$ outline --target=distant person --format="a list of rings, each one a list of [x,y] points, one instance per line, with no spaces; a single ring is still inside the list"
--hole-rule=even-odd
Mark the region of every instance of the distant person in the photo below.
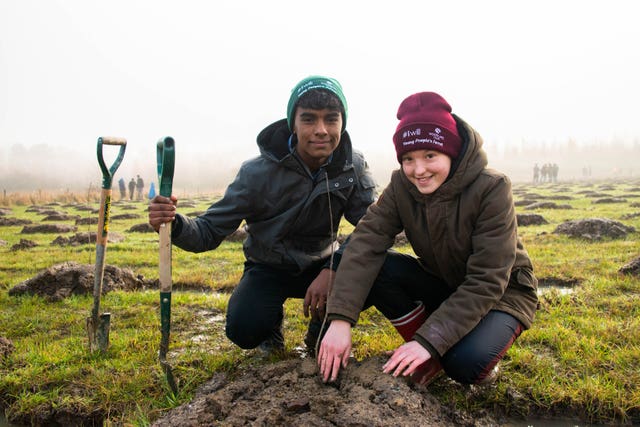
[[[546,162],[541,168],[541,181],[542,183],[547,182],[547,178],[549,173],[549,166]]]
[[[335,380],[341,367],[346,366],[351,350],[351,329],[356,323],[362,310],[373,305],[387,318],[406,342],[397,348],[383,367],[384,374],[408,376],[419,385],[429,383],[442,369],[451,378],[461,383],[476,384],[490,382],[496,378],[498,363],[520,334],[532,324],[537,306],[537,283],[530,258],[518,238],[516,216],[510,179],[502,173],[487,167],[488,162],[481,136],[467,123],[451,113],[451,107],[444,98],[434,92],[420,92],[407,97],[399,106],[397,116],[399,120],[393,140],[400,169],[393,172],[390,183],[357,225],[343,254],[327,304],[327,317],[330,325],[322,341],[317,360],[323,380]],[[415,256],[391,251],[396,234],[405,232]]]
[[[129,199],[132,200],[133,200],[135,190],[136,186],[136,182],[134,178],[132,178],[128,185],[129,187]]]
[[[557,163],[553,163],[550,168],[551,172],[552,180],[552,182],[557,183],[558,176],[559,172],[559,167]]]
[[[536,162],[533,169],[533,183],[538,183],[540,178],[540,168]]]
[[[142,200],[144,187],[144,181],[141,177],[140,175],[137,175],[136,185],[137,193],[137,200]]]
[[[149,194],[148,192],[148,197],[149,199],[153,199],[156,195],[155,186],[154,182],[151,182],[150,187]]]
[[[215,249],[245,221],[247,236],[243,246],[246,259],[242,276],[229,300],[226,317],[226,336],[242,349],[258,348],[267,354],[284,350],[283,321],[283,305],[288,298],[304,298],[302,309],[305,315],[311,317],[304,341],[311,355],[315,355],[315,345],[320,333],[331,273],[329,267],[335,268],[333,253],[339,248],[336,239],[342,217],[355,225],[375,198],[375,184],[362,154],[354,149],[347,131],[347,104],[340,84],[334,78],[311,76],[297,83],[291,93],[287,107],[287,118],[270,124],[256,136],[260,155],[243,163],[234,180],[227,188],[223,198],[209,207],[205,213],[195,219],[176,213],[177,197],[156,196],[149,205],[149,224],[157,231],[162,223],[173,222],[172,243],[192,253]]]
[[[120,200],[122,200],[126,199],[126,187],[125,180],[122,178],[120,178],[118,182],[119,186],[120,196]]]

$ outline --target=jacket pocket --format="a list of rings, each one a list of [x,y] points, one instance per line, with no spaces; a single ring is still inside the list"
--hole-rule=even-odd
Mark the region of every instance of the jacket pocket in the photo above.
[[[526,268],[521,268],[512,272],[510,279],[511,284],[517,287],[528,289],[533,289],[531,290],[537,291],[538,281],[533,272]]]

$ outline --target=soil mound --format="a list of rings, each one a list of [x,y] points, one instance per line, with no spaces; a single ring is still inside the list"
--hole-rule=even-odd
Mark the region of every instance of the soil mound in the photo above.
[[[597,199],[592,201],[593,204],[598,204],[617,203],[626,203],[628,199],[616,197],[606,197],[604,198]]]
[[[528,210],[541,209],[573,209],[571,205],[565,204],[558,204],[554,202],[550,202],[549,201],[545,202],[537,202],[527,206],[524,208]]]
[[[242,242],[246,239],[248,234],[244,228],[239,228],[231,234],[232,235],[227,236],[225,240],[231,242]]]
[[[140,218],[140,214],[128,213],[126,214],[120,214],[111,216],[111,220],[121,220],[136,219]]]
[[[22,229],[21,233],[24,234],[49,233],[63,233],[76,231],[78,227],[68,225],[60,224],[43,224],[41,225],[27,225]]]
[[[75,224],[78,225],[94,225],[98,224],[100,218],[96,217],[86,217],[84,218],[80,218],[76,219]]]
[[[142,223],[133,226],[128,229],[129,232],[139,232],[148,233],[155,232],[155,231],[151,225],[147,223]]]
[[[50,301],[58,301],[72,295],[84,295],[93,293],[95,266],[73,262],[67,262],[47,268],[34,277],[20,283],[8,291],[10,296],[29,295],[39,295]],[[110,265],[105,265],[102,287],[102,293],[104,294],[112,290],[141,290],[152,286],[152,281],[145,281],[142,276],[136,276],[130,269],[123,269]]]
[[[12,245],[11,250],[14,251],[28,249],[38,246],[39,245],[35,242],[27,239],[20,239],[19,243]]]
[[[26,219],[22,219],[9,217],[0,216],[0,226],[8,226],[25,225],[32,224],[32,221]]]
[[[51,214],[53,215],[49,215],[42,219],[42,221],[61,221],[76,220],[80,218],[78,215],[60,214]]]
[[[548,222],[542,215],[536,214],[516,214],[518,226],[525,226],[536,225],[547,224]]]
[[[75,206],[74,208],[79,211],[88,211],[96,213],[100,211],[94,207],[86,205],[77,205],[79,206]]]
[[[70,237],[58,236],[55,240],[51,242],[51,245],[66,246],[76,246],[84,244],[95,244],[97,240],[97,232],[80,232]],[[110,232],[107,237],[108,243],[117,243],[125,240],[124,235],[116,232]]]
[[[0,361],[7,357],[13,352],[15,348],[12,342],[8,339],[4,337],[0,336]]]
[[[622,267],[619,269],[619,273],[624,274],[626,274],[636,276],[640,276],[640,257],[639,257],[635,259],[626,264]]]
[[[604,218],[591,218],[589,219],[569,221],[559,225],[554,231],[555,234],[563,234],[575,237],[580,237],[592,240],[599,240],[605,238],[624,238],[628,233],[635,232],[635,228],[623,224],[617,221]]]
[[[410,384],[406,380],[381,373],[386,357],[378,356],[358,362],[352,359],[348,367],[342,371],[337,383],[323,384],[318,375],[314,359],[288,360],[249,369],[231,382],[224,374],[218,374],[201,388],[192,401],[176,408],[154,423],[155,427],[228,425],[233,426],[255,425],[324,426],[486,426],[499,424],[493,417],[485,413],[472,415],[450,409],[439,402],[424,388]]]

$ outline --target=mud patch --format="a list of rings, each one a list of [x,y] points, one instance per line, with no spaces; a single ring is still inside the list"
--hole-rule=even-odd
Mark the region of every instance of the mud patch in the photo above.
[[[620,217],[620,219],[626,220],[631,219],[638,217],[640,217],[640,212],[633,212],[635,213],[625,214]]]
[[[569,221],[559,225],[554,231],[555,234],[564,234],[573,237],[579,237],[591,240],[600,240],[606,238],[616,239],[625,237],[630,233],[635,232],[635,228],[610,219],[602,218],[591,218],[589,219]]]
[[[20,241],[12,246],[11,249],[13,251],[24,250],[36,247],[39,245],[35,242],[27,239],[20,239]]]
[[[51,245],[66,246],[78,246],[84,244],[95,244],[97,240],[97,232],[81,232],[69,237],[59,236],[51,242]],[[107,237],[108,243],[118,243],[124,241],[125,239],[124,235],[116,232],[110,232]]]
[[[499,425],[498,421],[487,413],[469,414],[453,410],[443,405],[425,389],[411,384],[405,380],[380,373],[386,357],[378,356],[358,362],[352,359],[336,383],[324,384],[318,376],[314,359],[286,360],[272,364],[254,367],[244,371],[240,377],[233,379],[218,373],[207,383],[200,388],[194,400],[172,410],[152,425],[157,427],[218,425],[241,426],[247,425],[330,426],[416,426],[420,425],[439,426],[480,426]]]
[[[73,208],[79,211],[87,211],[95,213],[97,213],[100,211],[94,207],[86,205],[78,205]]]
[[[546,201],[548,202],[537,202],[527,206],[524,208],[528,210],[539,209],[572,209],[574,208],[570,205],[566,204],[558,204],[554,202],[550,202]]]
[[[239,228],[230,235],[226,237],[225,241],[232,242],[242,242],[246,239],[248,234],[244,228]]]
[[[22,229],[21,233],[24,234],[49,233],[60,233],[73,232],[77,230],[77,227],[68,225],[60,224],[44,224],[40,225],[27,225]]]
[[[25,225],[32,224],[32,221],[25,219],[14,218],[8,217],[0,217],[0,226],[10,226]]]
[[[99,220],[99,217],[84,217],[86,218],[82,218],[76,219],[75,224],[78,225],[94,225],[98,224]]]
[[[620,274],[624,274],[636,276],[640,276],[640,257],[638,257],[626,264],[618,270]]]
[[[538,200],[530,199],[521,199],[523,200],[518,200],[514,202],[514,205],[518,207],[527,206],[531,205],[538,202]]]
[[[130,232],[134,232],[151,233],[155,232],[155,231],[151,225],[147,223],[141,223],[143,224],[138,224],[131,227],[126,231]]]
[[[20,283],[8,291],[10,296],[29,295],[38,295],[50,301],[58,301],[73,295],[84,295],[93,294],[95,265],[90,265],[71,262],[54,265],[44,270],[34,277]],[[145,280],[142,276],[136,275],[129,269],[123,269],[110,265],[105,265],[102,287],[102,294],[115,290],[122,290],[131,291],[147,289],[152,287],[152,282]]]
[[[138,214],[128,213],[126,214],[120,214],[111,216],[111,220],[123,220],[136,219],[140,218],[140,215]]]
[[[58,214],[54,215],[49,215],[42,219],[42,221],[69,221],[73,220],[74,221],[80,218],[78,215],[61,214]]]
[[[0,362],[11,355],[13,352],[15,348],[12,342],[8,339],[4,337],[0,336]]]
[[[537,225],[548,224],[548,222],[542,215],[536,214],[517,214],[517,226],[526,226]]]
[[[613,197],[607,197],[598,199],[592,201],[593,204],[600,204],[619,203],[626,203],[627,199],[623,198]]]

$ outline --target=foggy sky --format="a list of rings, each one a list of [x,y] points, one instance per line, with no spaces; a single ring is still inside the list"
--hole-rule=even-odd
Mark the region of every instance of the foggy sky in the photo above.
[[[254,137],[265,125],[284,117],[290,90],[298,80],[314,73],[336,77],[342,84],[349,106],[348,129],[356,147],[364,152],[381,185],[396,165],[391,138],[397,122],[395,115],[398,104],[409,94],[424,90],[437,91],[451,103],[453,110],[481,133],[493,164],[524,180],[533,162],[559,161],[578,174],[589,153],[562,152],[569,141],[581,147],[609,145],[633,147],[640,135],[638,76],[640,72],[638,9],[635,1],[541,1],[533,3],[501,1],[473,2],[398,1],[359,3],[334,0],[304,4],[293,0],[269,2],[135,1],[26,0],[0,2],[0,187],[7,188],[24,177],[26,187],[85,185],[101,179],[95,155],[97,137],[109,135],[124,137],[130,142],[119,173],[127,179],[140,173],[148,180],[155,176],[155,142],[166,134],[176,138],[176,181],[187,187],[219,188],[232,178],[242,161],[258,153]],[[541,155],[531,159],[525,148],[534,146]],[[505,158],[505,153],[522,154],[523,159]]]

